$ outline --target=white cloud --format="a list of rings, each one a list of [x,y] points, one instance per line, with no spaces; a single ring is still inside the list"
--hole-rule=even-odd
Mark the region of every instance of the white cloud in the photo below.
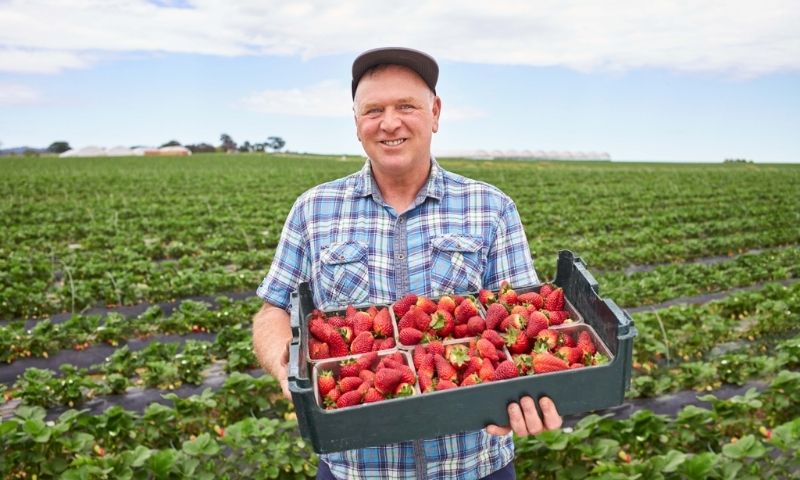
[[[263,113],[299,116],[332,117],[343,117],[352,116],[352,105],[349,88],[336,81],[328,80],[306,88],[296,88],[284,90],[267,90],[253,94],[241,100],[239,104],[242,108]]]
[[[745,77],[800,69],[800,4],[792,0],[686,2],[614,0],[580,4],[551,0],[527,2],[517,0],[384,3],[364,0],[337,2],[315,0],[291,2],[254,0],[190,0],[153,2],[142,0],[9,0],[0,8],[0,47],[15,52],[28,52],[36,61],[0,62],[4,70],[47,73],[91,64],[101,52],[175,52],[220,55],[297,55],[305,58],[338,53],[353,54],[377,44],[401,44],[425,49],[441,60],[544,66],[562,66],[584,71],[626,70],[644,67],[693,72],[709,72]]]
[[[25,85],[13,84],[0,84],[0,106],[10,106],[33,105],[39,104],[43,102],[43,98],[39,91]]]

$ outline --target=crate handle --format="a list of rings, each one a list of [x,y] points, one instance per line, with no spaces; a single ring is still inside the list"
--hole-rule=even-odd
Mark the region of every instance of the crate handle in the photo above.
[[[302,359],[300,342],[293,341],[289,346],[289,350],[288,377],[290,381],[295,381],[299,384],[308,384],[308,378],[300,367],[300,360]]]
[[[630,339],[635,337],[638,335],[638,331],[635,326],[631,325],[630,324],[628,331],[622,334],[617,337],[619,341],[622,341]]]

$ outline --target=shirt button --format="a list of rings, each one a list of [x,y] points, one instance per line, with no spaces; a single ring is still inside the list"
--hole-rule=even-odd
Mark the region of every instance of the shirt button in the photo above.
[[[405,219],[404,217],[400,217],[397,222],[401,224],[404,223]]]
[[[397,257],[398,259],[403,260],[405,257],[405,255],[401,253],[402,254],[398,254]]]

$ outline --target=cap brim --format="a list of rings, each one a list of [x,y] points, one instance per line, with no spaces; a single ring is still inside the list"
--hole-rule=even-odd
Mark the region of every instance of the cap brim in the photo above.
[[[355,97],[356,89],[363,75],[370,69],[378,65],[385,64],[401,65],[410,68],[418,74],[434,93],[438,79],[439,69],[435,60],[429,55],[423,52],[408,48],[393,47],[389,48],[379,48],[366,51],[356,58],[352,67],[352,96]]]

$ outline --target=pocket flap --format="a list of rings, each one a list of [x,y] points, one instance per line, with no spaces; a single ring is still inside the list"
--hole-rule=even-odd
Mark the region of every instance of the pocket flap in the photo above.
[[[432,240],[433,247],[441,251],[472,252],[477,252],[482,247],[483,243],[481,239],[467,235],[447,234],[434,237]]]
[[[365,243],[356,241],[347,241],[343,242],[333,243],[322,251],[320,257],[321,262],[331,265],[349,263],[360,260],[367,254],[367,246]]]

